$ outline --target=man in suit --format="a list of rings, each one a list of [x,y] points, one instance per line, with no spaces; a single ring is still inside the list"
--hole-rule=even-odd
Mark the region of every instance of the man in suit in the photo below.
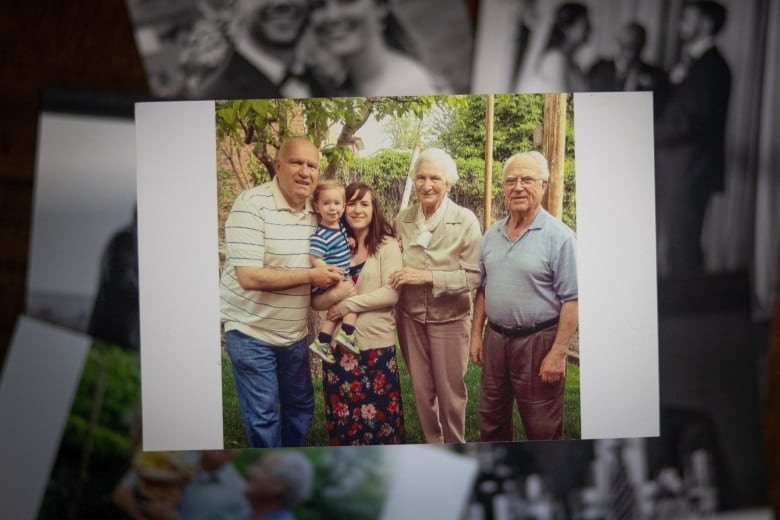
[[[618,49],[614,59],[601,59],[594,64],[589,73],[589,81],[591,89],[597,91],[626,91],[649,90],[660,92],[666,87],[666,75],[663,70],[643,61],[641,55],[646,42],[646,30],[642,25],[636,22],[629,22],[618,32],[617,39]]]
[[[308,0],[238,0],[235,7],[233,28],[231,32],[232,50],[222,67],[210,78],[205,81],[197,91],[193,92],[194,97],[213,99],[246,98],[308,97],[311,93],[307,84],[295,77],[297,43],[302,36],[308,21],[309,9]]]
[[[712,194],[724,188],[725,131],[731,82],[730,68],[716,46],[715,38],[726,21],[726,9],[715,1],[687,1],[683,8],[679,26],[679,33],[682,44],[680,61],[670,72],[670,89],[662,110],[655,120],[656,162],[656,193],[660,268],[662,276],[685,276],[703,272],[703,255],[701,245],[701,233],[706,209]]]

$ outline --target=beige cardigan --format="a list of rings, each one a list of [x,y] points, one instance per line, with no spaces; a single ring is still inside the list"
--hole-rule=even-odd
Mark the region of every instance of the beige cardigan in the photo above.
[[[428,248],[409,245],[417,229],[415,221],[418,209],[418,203],[401,211],[395,219],[395,231],[401,238],[403,246],[403,265],[411,268],[432,271],[433,284],[402,286],[397,306],[397,310],[417,321],[424,322],[446,322],[461,319],[471,314],[471,292],[480,285],[479,257],[482,235],[479,222],[473,212],[448,200],[444,216],[433,232]]]
[[[359,276],[356,288],[357,294],[338,303],[337,308],[344,314],[348,312],[358,313],[355,331],[358,346],[361,350],[384,347],[395,345],[395,323],[393,306],[398,301],[398,292],[389,285],[390,274],[402,267],[401,252],[396,240],[388,236],[379,246],[376,254],[367,258]],[[320,310],[326,309],[335,302],[329,291],[323,294],[312,296],[312,304],[315,309]]]

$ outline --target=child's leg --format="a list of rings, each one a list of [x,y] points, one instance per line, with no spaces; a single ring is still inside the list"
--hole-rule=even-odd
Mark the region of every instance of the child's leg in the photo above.
[[[318,335],[318,339],[321,343],[328,344],[331,342],[332,336],[335,329],[337,325],[337,321],[335,321],[324,319],[321,325],[319,334]]]
[[[341,327],[347,335],[351,335],[354,331],[357,318],[357,313],[351,312],[347,314],[342,317],[342,323]]]

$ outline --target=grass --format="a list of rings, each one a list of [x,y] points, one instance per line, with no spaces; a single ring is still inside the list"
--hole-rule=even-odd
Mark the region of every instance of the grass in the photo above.
[[[229,358],[223,349],[222,358],[223,414],[224,444],[225,448],[245,448],[248,444],[233,381],[233,377]],[[580,391],[579,366],[570,362],[567,367],[567,374],[564,401],[564,439],[579,439],[581,435],[580,424]],[[406,432],[405,442],[409,444],[425,443],[417,413],[412,390],[412,385],[408,370],[398,348],[397,355],[400,373]],[[480,367],[469,362],[465,378],[469,397],[466,409],[466,442],[479,442],[479,434],[477,426],[477,414],[479,390]],[[326,446],[328,442],[325,420],[321,377],[314,378],[315,399],[315,412],[308,436],[309,446]],[[521,441],[526,440],[525,432],[515,406],[514,421],[514,440]]]

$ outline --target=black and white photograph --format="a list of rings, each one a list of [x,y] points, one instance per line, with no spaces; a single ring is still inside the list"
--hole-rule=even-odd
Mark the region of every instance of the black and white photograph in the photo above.
[[[135,134],[130,97],[104,95],[100,100],[90,99],[89,93],[53,91],[48,94],[48,108],[40,114],[34,200],[27,285],[27,315],[65,327],[135,351],[139,348],[137,245],[135,206]]]
[[[143,60],[152,95],[164,98],[195,99],[298,98],[310,97],[444,94],[469,92],[471,74],[472,28],[464,3],[445,0],[362,0],[347,2],[336,0],[180,0],[162,3],[146,0],[126,0],[133,21],[136,43]]]

